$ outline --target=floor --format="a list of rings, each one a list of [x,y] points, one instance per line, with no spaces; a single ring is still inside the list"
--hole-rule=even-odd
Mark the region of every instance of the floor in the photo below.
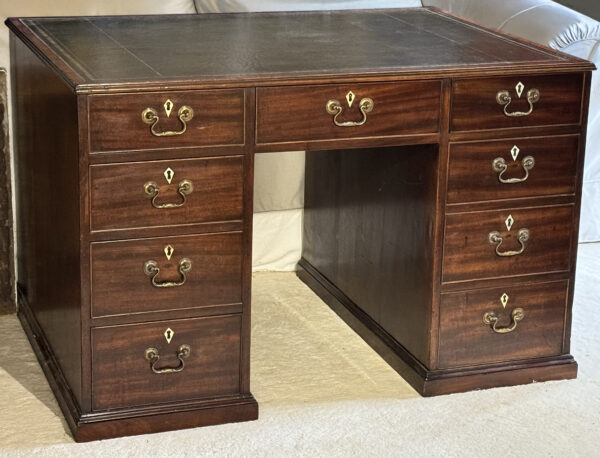
[[[572,349],[580,368],[578,379],[428,398],[421,398],[305,286],[291,273],[259,273],[254,276],[253,307],[252,390],[261,405],[259,421],[78,444],[73,442],[36,360],[14,315],[0,317],[0,456],[100,456],[104,457],[197,456],[351,456],[538,457],[597,457],[600,430],[600,244],[580,245],[574,316]]]

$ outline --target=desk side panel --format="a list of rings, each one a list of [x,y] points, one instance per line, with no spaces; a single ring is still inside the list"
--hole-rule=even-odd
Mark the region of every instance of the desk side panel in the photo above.
[[[77,108],[76,96],[60,77],[15,36],[11,34],[11,55],[13,99],[14,152],[16,173],[17,266],[21,313],[36,321],[42,332],[41,340],[49,344],[49,354],[54,356],[76,399],[81,403],[81,333],[79,239],[79,162]],[[23,307],[30,309],[26,314]]]
[[[438,150],[434,145],[308,152],[306,156],[306,184],[303,259],[315,268],[370,317],[368,325],[381,328],[424,364],[429,361],[429,328],[431,309],[431,286],[433,279],[433,234],[435,211],[435,193]]]

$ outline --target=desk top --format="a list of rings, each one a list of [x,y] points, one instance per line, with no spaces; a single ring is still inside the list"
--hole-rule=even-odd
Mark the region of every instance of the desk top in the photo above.
[[[430,75],[483,74],[503,68],[521,72],[547,70],[590,70],[594,67],[585,61],[492,31],[429,8],[354,11],[218,14],[7,19],[7,25],[61,73],[72,86],[121,86],[192,81],[212,81],[221,84],[246,82],[263,84],[301,79],[314,81],[352,76],[386,75],[405,77]]]

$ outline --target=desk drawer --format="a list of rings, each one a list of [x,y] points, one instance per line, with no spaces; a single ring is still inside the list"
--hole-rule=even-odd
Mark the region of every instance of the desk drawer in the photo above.
[[[258,118],[257,123],[257,144],[369,137],[383,137],[435,133],[439,131],[439,121],[441,86],[440,81],[428,81],[424,82],[339,85],[328,85],[264,88],[257,89]],[[337,123],[360,123],[364,121],[363,125],[339,126],[334,123],[334,118]],[[327,111],[328,101],[338,101],[337,108],[335,103],[330,104],[331,113]],[[373,102],[369,106],[368,99]]]
[[[244,92],[240,90],[209,90],[201,91],[158,92],[133,94],[95,95],[89,98],[89,125],[91,148],[93,152],[199,146],[228,145],[240,145],[244,143]],[[182,112],[183,107],[188,107],[193,111]],[[181,134],[163,135],[167,132]],[[155,110],[152,114],[148,109]]]
[[[575,195],[579,140],[578,136],[521,139],[451,144],[449,165],[447,203],[473,202],[553,195]]]
[[[100,165],[90,166],[91,198],[91,231],[199,223],[203,222],[237,220],[242,219],[243,201],[243,157],[238,156],[219,158],[161,161]]]
[[[560,206],[450,214],[446,217],[445,240],[443,263],[443,282],[453,282],[570,270],[570,250],[573,221],[573,207],[569,205]]]
[[[129,407],[167,402],[174,402],[201,398],[240,394],[240,351],[241,315],[228,316],[197,318],[97,328],[92,329],[92,394],[94,410]],[[152,368],[152,362],[156,371],[177,367],[180,372],[155,373]],[[155,349],[151,356],[149,349]]]
[[[549,125],[562,125],[577,124],[581,121],[583,78],[583,74],[565,74],[550,76],[535,76],[509,77],[455,80],[453,84],[451,126],[452,131],[499,129]],[[504,90],[510,99],[503,98],[499,104],[498,94]],[[528,113],[531,109],[530,115],[514,116],[515,113]],[[539,96],[536,100],[533,93],[534,89],[538,91]],[[532,96],[530,105],[528,101],[528,94]]]
[[[469,291],[442,295],[440,313],[439,366],[443,368],[455,366],[480,364],[557,355],[562,353],[568,286],[566,281],[510,287]]]
[[[96,242],[91,244],[91,263],[92,315],[95,317],[216,305],[241,303],[242,255],[242,232],[194,235],[107,242]],[[182,285],[165,285],[169,282]]]

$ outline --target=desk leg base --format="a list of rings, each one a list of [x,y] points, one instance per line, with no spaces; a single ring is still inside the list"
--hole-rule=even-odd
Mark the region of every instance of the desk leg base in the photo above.
[[[520,385],[544,381],[574,379],[577,375],[578,365],[568,354],[566,358],[549,360],[536,363],[532,362],[527,363],[474,369],[469,371],[464,370],[444,373],[440,375],[435,372],[431,372],[428,379],[422,381],[422,388],[417,390],[424,396],[432,396],[455,393],[499,387]]]
[[[358,334],[417,391],[423,396],[432,396],[505,386],[509,386],[553,380],[574,379],[577,375],[577,364],[571,355],[567,355],[501,364],[446,370],[429,370],[407,350],[384,330],[370,317],[305,259],[301,259],[297,276],[306,284],[339,316]]]
[[[41,328],[23,296],[19,295],[18,317],[58,403],[75,441],[82,442],[126,436],[152,433],[196,427],[254,420],[258,419],[258,403],[250,393],[233,397],[182,402],[162,405],[119,409],[104,412],[82,413],[78,402],[73,393]]]
[[[78,442],[84,442],[133,435],[145,434],[199,427],[254,420],[258,419],[258,405],[255,399],[251,396],[246,398],[192,404],[187,406],[168,406],[161,412],[145,412],[141,409],[131,412],[112,412],[105,414],[93,414],[80,417],[72,431],[74,439]],[[112,418],[116,415],[122,414],[122,418]]]

